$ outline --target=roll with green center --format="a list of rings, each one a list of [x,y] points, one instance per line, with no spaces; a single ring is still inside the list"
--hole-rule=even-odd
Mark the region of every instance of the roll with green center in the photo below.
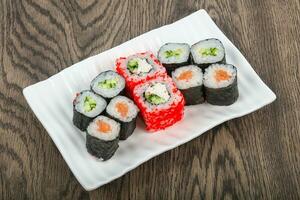
[[[88,125],[93,119],[99,115],[104,111],[107,104],[105,100],[100,96],[88,90],[86,90],[77,94],[77,95],[73,102],[73,124],[82,131],[85,131]]]

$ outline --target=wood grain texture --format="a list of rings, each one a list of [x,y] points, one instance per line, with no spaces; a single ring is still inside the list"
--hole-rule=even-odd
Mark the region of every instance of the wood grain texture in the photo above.
[[[263,0],[220,1],[168,0],[163,1],[131,0],[118,1],[114,0],[76,0],[72,1],[52,0],[22,0],[18,1],[0,0],[0,163],[0,199],[300,199],[300,193],[300,69],[300,4],[298,0],[281,1]],[[22,88],[45,79],[76,62],[110,48],[152,29],[175,21],[201,8],[205,9],[229,38],[243,53],[259,75],[276,94],[278,98],[274,103],[250,115],[224,123],[190,142],[154,158],[118,179],[92,192],[85,192],[71,172],[45,130],[31,111],[22,94]]]

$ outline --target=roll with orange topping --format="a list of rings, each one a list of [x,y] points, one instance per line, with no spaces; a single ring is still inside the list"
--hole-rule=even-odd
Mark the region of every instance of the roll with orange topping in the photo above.
[[[198,66],[194,65],[189,65],[187,66],[181,67],[176,69],[172,74],[172,78],[177,87],[182,93],[185,99],[186,105],[194,105],[199,104],[204,102],[203,87],[203,73],[201,69]]]
[[[230,105],[234,103],[238,98],[239,94],[238,89],[237,72],[237,68],[235,66],[228,64],[213,64],[206,68],[205,71],[203,81],[206,100],[209,103],[215,105],[222,105],[220,106]]]
[[[132,134],[136,127],[136,120],[139,110],[132,100],[124,96],[117,96],[111,100],[106,109],[106,112],[108,116],[120,123],[121,127],[120,134],[120,140],[125,140]]]
[[[86,147],[88,152],[92,155],[104,161],[110,159],[114,154],[118,148],[119,147],[118,142],[119,142],[120,124],[114,120],[102,115],[96,117],[89,125],[87,128],[86,135]]]

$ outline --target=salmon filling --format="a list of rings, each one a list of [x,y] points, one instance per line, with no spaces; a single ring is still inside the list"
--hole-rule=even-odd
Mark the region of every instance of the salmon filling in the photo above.
[[[217,82],[229,80],[231,77],[231,76],[227,71],[220,69],[218,70],[216,70],[215,74],[215,78]]]
[[[185,72],[181,73],[177,79],[179,80],[183,80],[187,81],[191,79],[193,76],[193,75],[192,71],[188,70],[189,71],[183,71]]]
[[[109,133],[111,131],[111,127],[109,123],[106,123],[106,122],[102,120],[98,120],[97,122],[98,130],[99,131],[103,133]]]
[[[122,117],[127,117],[129,109],[127,104],[122,102],[118,102],[116,105],[117,112],[119,112]]]

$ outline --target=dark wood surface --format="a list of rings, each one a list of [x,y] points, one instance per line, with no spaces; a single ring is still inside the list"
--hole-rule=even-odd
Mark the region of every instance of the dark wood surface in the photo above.
[[[169,0],[161,1],[135,0],[129,1],[93,0],[72,1],[52,0],[45,1],[23,0],[0,0],[0,7],[0,199],[187,199],[300,199],[300,94],[299,90],[300,68],[300,4],[298,0],[281,1],[265,0],[217,1]],[[78,61],[106,50],[154,28],[173,22],[201,8],[205,9],[229,38],[242,52],[263,80],[277,94],[277,100],[272,104],[244,117],[227,122],[211,130],[190,142],[154,158],[118,179],[92,192],[86,192],[78,183],[52,141],[27,104],[22,94],[22,88],[45,79]]]

